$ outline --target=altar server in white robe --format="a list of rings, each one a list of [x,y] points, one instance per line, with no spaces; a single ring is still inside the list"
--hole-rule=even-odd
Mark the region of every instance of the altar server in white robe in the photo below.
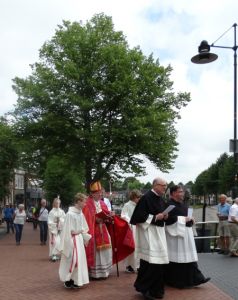
[[[88,269],[85,251],[85,247],[92,236],[88,234],[88,226],[85,218],[83,212],[82,214],[82,209],[85,204],[86,200],[86,195],[79,193],[74,196],[74,206],[69,208],[65,218],[65,222],[62,230],[60,247],[61,253],[61,259],[60,263],[59,272],[60,280],[64,282],[65,288],[79,288],[84,285],[89,283]]]
[[[140,265],[135,283],[134,284],[135,289],[143,294],[144,298],[150,300],[163,298],[164,294],[164,282],[163,273],[164,265],[169,263],[167,250],[167,246],[164,226],[165,222],[168,218],[168,214],[164,213],[166,205],[162,197],[166,190],[167,186],[166,181],[160,178],[157,178],[153,180],[152,189],[143,195],[136,206],[130,221],[131,224],[136,225],[136,249],[138,257],[140,260]]]
[[[52,261],[54,262],[61,257],[58,250],[60,242],[60,234],[62,230],[64,222],[65,214],[65,213],[60,207],[61,201],[59,198],[55,198],[53,202],[53,207],[51,211],[49,212],[48,221],[49,244],[49,256],[51,260]]]
[[[138,202],[142,195],[140,191],[138,190],[131,190],[129,194],[129,198],[130,200],[124,204],[124,205],[121,212],[121,217],[127,221],[129,223],[130,223],[131,217]],[[135,273],[135,272],[139,266],[139,263],[137,258],[136,251],[135,251],[124,260],[126,267],[126,272],[129,273]],[[134,239],[134,242],[136,239],[136,225],[130,225],[131,227]]]
[[[199,285],[205,283],[211,279],[209,278],[205,278],[199,269],[197,264],[198,258],[194,238],[192,227],[194,223],[194,219],[188,216],[188,207],[183,203],[184,195],[183,187],[177,185],[170,187],[170,199],[168,202],[169,205],[175,205],[174,209],[170,213],[169,223],[166,226],[166,232],[168,252],[170,264],[165,267],[165,281],[168,285],[179,288],[185,288]]]

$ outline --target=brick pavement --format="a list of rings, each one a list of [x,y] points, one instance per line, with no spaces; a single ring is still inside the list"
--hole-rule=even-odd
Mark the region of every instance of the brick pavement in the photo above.
[[[59,262],[53,263],[48,260],[48,246],[40,246],[39,239],[39,230],[33,231],[32,224],[28,223],[24,226],[22,242],[21,246],[16,246],[13,234],[4,235],[0,240],[0,268],[1,272],[0,289],[0,299],[9,300],[15,299],[18,300],[69,300],[80,299],[87,300],[92,299],[97,300],[102,299],[109,300],[143,300],[143,297],[134,291],[133,283],[135,279],[135,274],[126,274],[123,270],[123,266],[120,264],[120,277],[117,279],[115,267],[107,280],[97,281],[91,281],[89,285],[79,290],[66,290],[58,278],[58,272]],[[164,300],[230,300],[234,299],[227,295],[213,284],[210,282],[199,287],[184,290],[180,290],[166,287],[166,292]]]

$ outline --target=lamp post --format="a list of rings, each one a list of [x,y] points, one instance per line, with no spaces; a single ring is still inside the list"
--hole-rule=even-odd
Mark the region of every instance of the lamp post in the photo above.
[[[109,194],[111,197],[112,193],[112,185],[114,181],[113,178],[110,178],[109,181]]]
[[[234,54],[234,120],[234,135],[233,139],[230,139],[230,152],[233,152],[234,156],[235,173],[234,175],[235,185],[237,182],[237,177],[238,155],[238,151],[237,128],[237,47],[238,49],[237,42],[237,34],[236,30],[237,28],[237,24],[235,23],[223,34],[213,43],[210,46],[207,41],[203,40],[198,48],[199,54],[196,55],[191,58],[191,61],[196,64],[204,64],[212,62],[218,58],[219,57],[215,54],[210,52],[210,48],[218,48],[229,49],[233,50]],[[232,46],[223,46],[215,45],[216,42],[228,32],[231,28],[233,28],[234,34],[234,45]],[[237,187],[236,185],[233,189],[233,197],[234,199],[237,195]]]

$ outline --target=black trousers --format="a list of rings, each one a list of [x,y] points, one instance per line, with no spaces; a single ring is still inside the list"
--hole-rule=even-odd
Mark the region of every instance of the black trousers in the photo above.
[[[154,264],[148,263],[148,262],[141,259],[137,277],[134,286],[137,291],[142,293],[146,293],[148,291],[151,295],[155,297],[159,294],[163,294],[164,292],[164,265],[160,264]]]

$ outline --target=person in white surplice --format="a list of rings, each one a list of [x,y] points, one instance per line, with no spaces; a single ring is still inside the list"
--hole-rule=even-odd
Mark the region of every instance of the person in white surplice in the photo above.
[[[61,240],[59,249],[61,253],[61,258],[59,270],[59,274],[60,280],[64,282],[65,288],[79,288],[84,285],[89,283],[88,269],[85,251],[85,247],[90,239],[91,235],[87,233],[89,229],[88,230],[88,225],[84,216],[82,209],[85,204],[86,198],[85,194],[77,193],[74,198],[74,206],[70,207],[66,215],[64,224],[63,229],[61,235]]]
[[[199,270],[197,262],[198,258],[192,228],[194,221],[192,217],[188,216],[188,207],[183,203],[184,193],[182,186],[177,185],[170,187],[170,199],[167,204],[175,206],[169,214],[169,223],[166,224],[166,233],[168,252],[169,260],[169,264],[165,266],[165,281],[168,285],[179,288],[186,288],[196,286],[208,282],[210,278],[205,278],[201,271]]]
[[[165,210],[166,208],[166,204],[163,199],[163,196],[167,188],[167,184],[165,180],[160,178],[154,178],[152,186],[152,190],[150,190],[143,195],[136,206],[129,223],[136,226],[136,246],[137,256],[140,260],[140,264],[136,280],[134,284],[136,291],[142,293],[145,300],[162,299],[164,296],[164,280],[163,275],[164,265],[169,263],[167,250],[167,246],[165,232],[165,223],[168,218],[168,215]]]
[[[63,225],[65,216],[65,212],[60,208],[61,201],[59,198],[55,198],[53,202],[53,207],[51,211],[49,212],[48,221],[49,244],[49,256],[51,260],[51,261],[55,262],[56,260],[60,258],[57,248],[59,248],[60,240],[60,235]]]
[[[130,220],[135,208],[142,194],[141,193],[139,190],[131,190],[129,194],[129,198],[130,200],[124,204],[124,205],[121,212],[121,217],[127,221],[129,224],[130,222]],[[137,258],[136,251],[135,251],[124,260],[126,267],[126,272],[129,273],[135,273],[135,272],[139,266],[139,263]],[[136,236],[136,226],[130,224],[133,234],[134,240],[135,242]]]

